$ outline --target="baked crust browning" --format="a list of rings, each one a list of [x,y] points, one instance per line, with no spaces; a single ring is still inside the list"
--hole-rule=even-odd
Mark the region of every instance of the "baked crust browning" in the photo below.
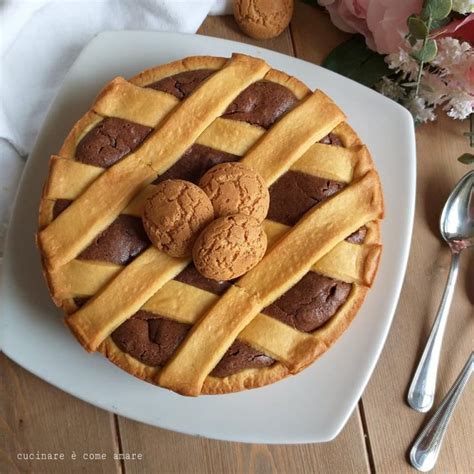
[[[381,252],[379,222],[384,210],[379,181],[370,155],[335,104],[319,90],[313,93],[302,83],[282,72],[270,69],[262,60],[236,55],[232,60],[209,57],[193,57],[144,71],[128,81],[118,77],[104,88],[87,114],[73,127],[58,155],[51,158],[49,176],[40,206],[38,244],[41,250],[45,276],[55,303],[70,313],[65,322],[88,351],[98,350],[121,368],[146,381],[168,387],[186,395],[228,393],[269,384],[305,368],[329,348],[352,321],[374,280]],[[126,265],[77,258],[119,215],[140,216],[146,199],[156,191],[155,179],[169,170],[192,145],[211,149],[228,155],[224,162],[238,159],[264,176],[268,187],[289,171],[343,184],[333,196],[313,205],[294,227],[267,218],[263,223],[268,239],[267,255],[261,263],[219,295],[173,279],[187,266],[190,260],[171,258],[151,246]],[[302,332],[260,311],[294,286],[308,271],[352,285],[348,296],[332,317],[312,333]],[[163,369],[147,365],[121,350],[110,337],[111,333],[138,311],[147,311],[193,327]],[[107,169],[77,161],[77,147],[87,134],[108,117],[154,129],[138,147],[122,157]],[[274,123],[262,122],[268,128],[222,116],[232,101],[249,86],[266,80],[288,89],[299,102],[290,100]],[[276,361],[269,367],[244,369],[232,375],[217,377],[211,374],[221,357],[235,340],[245,343]],[[178,85],[179,95],[165,89],[174,83],[169,77],[189,72],[191,87]],[[58,214],[59,205],[65,200],[73,202]],[[160,82],[169,85],[156,89],[147,87]],[[191,71],[202,71],[195,82]],[[349,236],[354,233],[362,234],[352,242]],[[257,85],[265,96],[265,85]]]

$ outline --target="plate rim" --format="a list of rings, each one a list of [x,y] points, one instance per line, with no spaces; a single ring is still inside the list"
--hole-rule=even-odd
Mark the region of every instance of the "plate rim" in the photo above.
[[[250,439],[243,439],[236,436],[213,436],[208,434],[203,436],[211,439],[252,443],[281,444],[294,444],[329,441],[335,438],[346,424],[368,383],[378,362],[394,318],[405,276],[410,251],[415,211],[416,185],[416,160],[415,137],[413,130],[410,136],[411,155],[409,172],[410,180],[407,191],[411,196],[409,209],[407,210],[408,224],[405,230],[406,243],[400,256],[402,270],[397,281],[389,311],[391,315],[375,348],[375,355],[371,360],[370,365],[359,385],[358,395],[355,399],[351,410],[347,411],[337,429],[332,431],[331,435],[317,440],[303,436],[299,439],[285,440],[280,439],[274,440],[254,438]],[[105,31],[94,36],[81,51],[65,76],[54,98],[50,104],[30,155],[35,155],[36,148],[53,111],[58,98],[74,71],[76,64],[98,44],[109,36],[120,36],[134,34],[156,35],[166,37],[181,36],[205,38],[210,41],[219,43],[224,42],[235,47],[242,46],[256,48],[260,51],[287,57],[291,60],[301,61],[317,68],[322,67],[308,61],[278,52],[230,40],[186,33],[175,33],[133,30]],[[164,423],[159,424],[148,421],[113,410],[107,404],[97,400],[92,401],[55,381],[34,367],[29,366],[27,361],[10,352],[7,345],[3,343],[3,330],[0,330],[0,349],[12,360],[29,372],[71,395],[93,405],[113,413],[148,424],[186,434],[202,436],[202,434],[179,429]],[[12,226],[9,226],[6,237],[4,260],[2,265],[0,295],[7,279],[7,269],[12,260],[8,252],[13,238]],[[15,196],[11,219],[12,223],[21,204],[20,200],[28,170],[34,160],[28,160],[23,170]],[[376,92],[368,89],[367,91],[377,96],[378,100],[384,100],[400,113],[411,120],[411,116],[406,109]],[[0,329],[4,328],[4,318],[0,311]],[[3,296],[0,300],[0,309],[5,305]],[[355,82],[347,78],[343,78],[348,81]]]

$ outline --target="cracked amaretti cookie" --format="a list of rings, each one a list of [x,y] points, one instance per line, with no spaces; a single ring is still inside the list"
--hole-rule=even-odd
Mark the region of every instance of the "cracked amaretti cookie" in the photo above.
[[[117,78],[105,86],[90,109],[74,126],[57,155],[51,157],[49,174],[41,201],[37,239],[48,284],[54,302],[66,311],[65,322],[87,351],[99,351],[130,374],[185,395],[221,394],[269,384],[302,370],[327,350],[347,327],[360,307],[374,279],[380,255],[379,219],[383,216],[383,201],[379,179],[367,149],[346,121],[345,114],[321,91],[312,92],[296,78],[272,69],[262,60],[234,53],[232,58],[192,57],[147,70],[128,80]],[[270,196],[269,212],[263,223],[268,244],[264,258],[240,278],[225,282],[205,278],[193,266],[189,257],[174,258],[150,244],[141,219],[144,204],[162,181],[176,178],[197,184],[206,171],[217,164],[239,161],[262,176]]]

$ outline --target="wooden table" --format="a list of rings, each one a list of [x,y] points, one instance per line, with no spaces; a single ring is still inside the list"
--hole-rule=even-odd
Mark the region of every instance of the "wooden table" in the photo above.
[[[428,334],[445,281],[449,264],[449,251],[438,236],[438,222],[442,207],[452,187],[469,168],[456,162],[457,156],[468,150],[469,142],[461,134],[469,129],[468,122],[460,123],[442,117],[436,123],[423,126],[417,130],[418,166],[416,217],[410,259],[404,286],[393,325],[382,355],[364,395],[341,434],[332,443],[292,446],[250,445],[215,441],[183,435],[155,428],[111,414],[75,399],[25,371],[1,354],[0,359],[0,472],[60,472],[80,470],[86,472],[236,473],[245,472],[268,473],[414,472],[407,462],[407,448],[427,417],[408,408],[404,400],[411,375]],[[198,33],[252,43],[317,63],[346,36],[335,28],[321,10],[298,3],[291,27],[278,38],[270,41],[253,41],[239,32],[232,17],[209,17],[201,27]],[[445,338],[439,376],[437,402],[446,393],[471,351],[474,334],[472,307],[474,300],[474,251],[463,254],[460,274]],[[461,399],[447,434],[435,472],[474,472],[473,442],[474,438],[474,391],[471,385]],[[27,461],[18,459],[18,453],[34,453],[38,452],[66,453],[68,459],[73,451],[77,456],[76,461]],[[142,460],[114,460],[113,453],[141,453]],[[83,453],[106,453],[107,460],[83,460]]]

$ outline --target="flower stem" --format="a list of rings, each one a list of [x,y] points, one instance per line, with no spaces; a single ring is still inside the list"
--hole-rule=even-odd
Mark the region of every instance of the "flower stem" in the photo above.
[[[419,62],[419,67],[415,91],[415,97],[418,97],[418,95],[420,87],[422,74],[423,70],[424,62],[425,61],[421,60]],[[432,21],[432,17],[430,13],[428,20],[427,27],[428,34],[427,32],[427,34],[423,40],[422,46],[420,51],[423,51],[427,42],[431,26]]]

